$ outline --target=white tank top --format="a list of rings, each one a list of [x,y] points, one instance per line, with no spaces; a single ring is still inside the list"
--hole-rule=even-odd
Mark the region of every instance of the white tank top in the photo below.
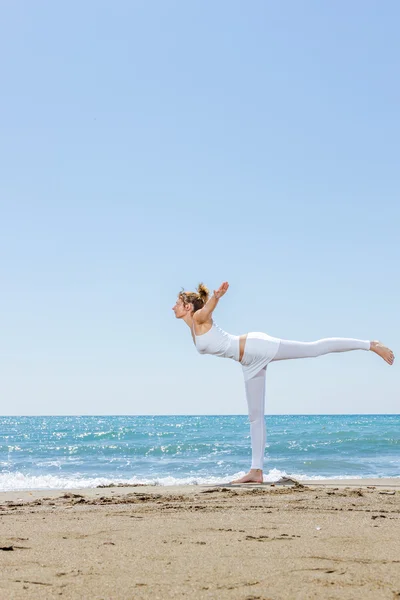
[[[196,335],[195,331],[194,320],[193,321],[193,332],[196,348],[200,354],[208,354],[226,358],[230,358],[239,361],[240,352],[239,345],[239,336],[231,335],[220,328],[214,321],[211,328],[206,334]]]

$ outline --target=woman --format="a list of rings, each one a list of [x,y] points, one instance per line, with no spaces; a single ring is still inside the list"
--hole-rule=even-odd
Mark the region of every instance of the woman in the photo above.
[[[176,318],[183,319],[190,328],[194,343],[199,353],[231,358],[241,363],[244,376],[250,426],[252,454],[252,463],[250,471],[242,478],[231,483],[263,482],[263,464],[266,436],[264,408],[266,369],[269,362],[274,361],[300,358],[315,357],[334,352],[344,352],[354,350],[370,350],[382,357],[390,366],[394,362],[394,353],[378,341],[369,341],[345,338],[328,338],[313,342],[300,342],[277,339],[264,333],[254,332],[238,336],[229,334],[218,327],[212,320],[212,315],[220,299],[227,291],[229,287],[228,282],[224,282],[209,299],[209,291],[203,283],[199,284],[196,292],[180,292],[176,303],[173,308]]]

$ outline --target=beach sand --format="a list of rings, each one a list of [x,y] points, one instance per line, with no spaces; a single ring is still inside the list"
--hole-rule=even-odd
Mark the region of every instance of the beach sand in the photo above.
[[[120,599],[158,599],[177,598],[230,600],[327,599],[400,599],[400,479],[364,480],[311,481],[285,486],[144,486],[0,493],[0,600],[49,598]]]

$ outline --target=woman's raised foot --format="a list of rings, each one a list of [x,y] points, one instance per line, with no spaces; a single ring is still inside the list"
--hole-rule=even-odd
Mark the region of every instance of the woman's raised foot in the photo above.
[[[382,358],[390,365],[392,365],[394,361],[394,354],[392,350],[385,346],[379,341],[371,341],[370,346],[370,350],[374,352],[380,356]]]

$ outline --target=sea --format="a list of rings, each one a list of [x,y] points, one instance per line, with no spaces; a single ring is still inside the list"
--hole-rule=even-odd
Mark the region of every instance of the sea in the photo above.
[[[251,465],[250,431],[248,417],[244,415],[179,416],[14,416],[0,417],[0,491],[87,488],[113,484],[142,484],[168,486],[226,483],[248,471]],[[282,476],[291,476],[299,480],[310,479],[328,479],[400,477],[400,415],[282,415],[266,416],[267,444],[265,451],[264,481],[276,481]]]

